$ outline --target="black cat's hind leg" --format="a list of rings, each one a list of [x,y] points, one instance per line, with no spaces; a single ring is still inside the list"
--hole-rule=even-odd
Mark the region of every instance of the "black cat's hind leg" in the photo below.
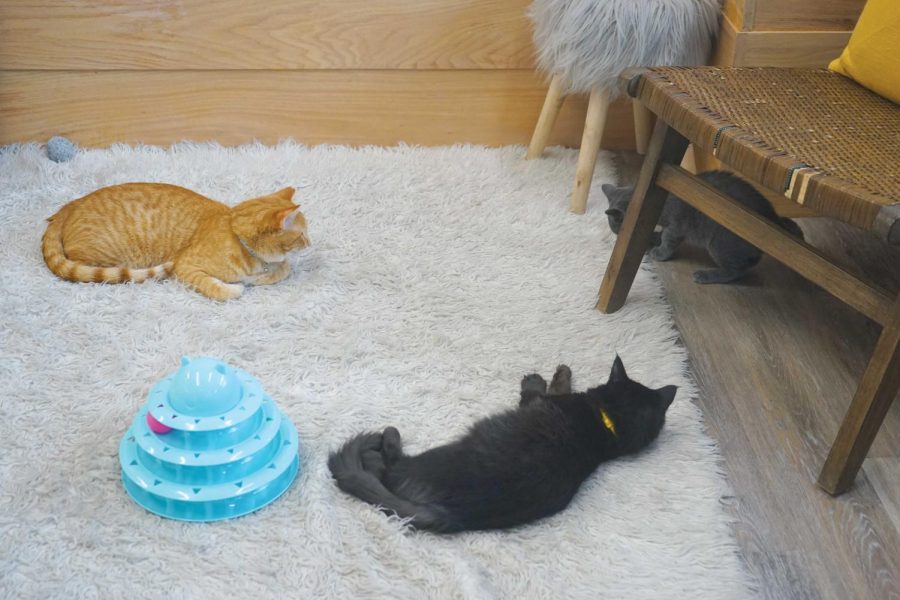
[[[372,433],[360,450],[360,459],[364,470],[381,479],[388,468],[402,456],[402,444],[399,432],[395,427],[388,427],[380,434]]]
[[[572,373],[570,368],[566,365],[559,365],[555,372],[547,392],[550,395],[554,395],[571,394],[571,381]]]
[[[396,428],[391,426],[386,428],[383,433],[382,440],[382,446],[381,450],[385,461],[389,466],[403,455],[402,446],[402,441],[399,432]]]
[[[380,479],[383,475],[386,468],[385,460],[383,454],[383,434],[376,433],[372,433],[367,435],[364,441],[359,447],[359,457],[363,470],[373,474]]]
[[[547,392],[547,382],[537,373],[524,376],[521,383],[521,396],[519,406],[525,406],[537,400]]]
[[[762,253],[758,248],[723,228],[721,232],[715,235],[706,246],[713,261],[720,267],[716,269],[696,271],[693,275],[694,281],[701,284],[719,284],[732,282],[742,277],[759,262]]]

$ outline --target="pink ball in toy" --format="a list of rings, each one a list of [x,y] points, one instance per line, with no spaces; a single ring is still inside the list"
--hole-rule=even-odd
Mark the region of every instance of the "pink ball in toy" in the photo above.
[[[146,414],[146,418],[149,428],[155,433],[160,434],[164,434],[172,431],[172,428],[165,425],[161,423],[153,417],[149,411]]]

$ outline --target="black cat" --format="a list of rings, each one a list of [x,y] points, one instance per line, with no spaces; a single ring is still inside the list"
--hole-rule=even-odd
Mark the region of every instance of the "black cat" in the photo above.
[[[662,228],[661,234],[654,234],[654,247],[647,252],[651,259],[658,261],[668,261],[682,242],[705,248],[719,269],[697,270],[693,275],[695,282],[705,284],[731,282],[741,277],[759,262],[762,254],[759,249],[709,218],[674,195],[668,194],[659,223]],[[708,171],[697,176],[729,196],[747,208],[779,226],[792,235],[803,238],[802,230],[792,220],[779,217],[767,199],[750,184],[727,171]],[[633,186],[619,187],[604,183],[602,189],[610,204],[606,212],[611,230],[618,234],[633,193]]]
[[[571,370],[565,365],[558,367],[549,388],[541,375],[531,374],[522,379],[520,407],[477,421],[464,436],[454,442],[414,456],[403,455],[399,431],[391,426],[379,433],[363,433],[347,441],[339,451],[330,455],[329,467],[340,489],[386,511],[410,519],[413,527],[447,533],[513,527],[551,515],[565,509],[581,484],[601,462],[642,450],[658,436],[677,388],[669,385],[654,391],[630,379],[617,355],[607,383],[578,394],[571,391]]]

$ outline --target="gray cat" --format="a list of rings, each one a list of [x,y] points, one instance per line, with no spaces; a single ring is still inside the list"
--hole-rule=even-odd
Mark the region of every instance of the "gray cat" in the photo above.
[[[647,254],[655,261],[670,260],[681,241],[705,248],[719,268],[694,272],[694,280],[700,284],[727,283],[738,279],[759,262],[762,253],[759,249],[736,235],[670,193],[666,200],[659,224],[662,228],[661,233],[654,232],[653,247]],[[789,219],[779,217],[767,199],[748,183],[729,172],[721,171],[712,171],[699,174],[700,178],[754,212],[802,239],[803,235],[798,225]],[[609,208],[606,212],[610,227],[614,233],[618,234],[633,192],[633,186],[624,187],[605,184],[601,187],[609,202]]]

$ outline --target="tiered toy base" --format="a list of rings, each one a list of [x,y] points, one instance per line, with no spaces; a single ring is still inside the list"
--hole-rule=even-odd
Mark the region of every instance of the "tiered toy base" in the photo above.
[[[136,502],[149,511],[168,518],[189,521],[212,521],[240,516],[254,511],[275,500],[289,487],[299,470],[298,437],[296,429],[264,392],[257,381],[246,373],[210,359],[195,359],[183,363],[182,370],[157,384],[122,440],[119,452],[125,489]],[[201,406],[184,402],[184,381],[194,381],[208,386],[211,379],[217,387]],[[220,413],[212,409],[225,395],[230,408]],[[153,421],[172,429],[164,433],[156,433],[150,428]],[[190,413],[178,411],[176,407],[189,406]],[[193,398],[201,397],[203,393],[194,392]]]

